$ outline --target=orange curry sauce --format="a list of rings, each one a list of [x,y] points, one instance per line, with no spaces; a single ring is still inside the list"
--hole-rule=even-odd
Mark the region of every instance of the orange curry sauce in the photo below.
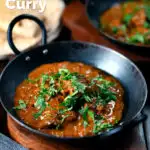
[[[123,3],[117,4],[113,6],[109,9],[104,12],[100,17],[101,27],[104,32],[113,37],[121,41],[129,43],[142,45],[143,44],[150,44],[150,4],[148,1],[144,0],[136,0],[134,1],[127,1]]]
[[[94,128],[95,122],[91,114],[95,113],[95,115],[99,115],[103,116],[102,123],[108,123],[112,125],[112,126],[122,118],[122,115],[124,106],[123,95],[124,91],[122,87],[118,81],[112,77],[97,69],[85,64],[76,62],[61,62],[57,63],[54,63],[42,65],[31,72],[28,76],[30,80],[36,81],[37,82],[32,82],[25,80],[17,87],[15,95],[15,104],[16,108],[19,106],[19,101],[22,100],[25,104],[26,107],[16,109],[18,115],[25,123],[34,128],[48,134],[57,136],[62,137],[75,137],[90,136],[98,133],[93,132]],[[107,81],[115,83],[115,86],[110,86],[109,90],[115,93],[116,99],[115,101],[110,101],[104,105],[100,104],[96,105],[96,98],[94,98],[89,102],[82,100],[78,105],[80,110],[82,107],[82,112],[84,112],[87,118],[86,123],[86,127],[84,123],[85,116],[83,117],[78,109],[69,109],[61,114],[58,112],[61,110],[65,110],[67,106],[60,105],[65,99],[68,96],[72,95],[75,90],[71,84],[70,80],[62,80],[62,88],[59,93],[55,95],[50,97],[48,94],[44,96],[44,99],[46,106],[38,117],[34,118],[34,114],[39,113],[41,105],[38,106],[37,102],[37,98],[39,94],[41,83],[41,78],[38,78],[43,74],[50,75],[58,73],[61,68],[64,68],[68,70],[72,73],[76,72],[81,75],[80,83],[87,85],[91,79],[100,76]],[[46,80],[44,88],[49,88],[50,81]],[[81,97],[83,92],[78,92],[77,96]],[[54,85],[56,87],[58,86],[58,82],[55,82]],[[95,85],[88,91],[95,89]],[[102,130],[100,132],[106,129],[101,126]],[[102,85],[102,81],[98,83]],[[85,113],[86,111],[91,113]],[[78,103],[78,98],[76,102]]]

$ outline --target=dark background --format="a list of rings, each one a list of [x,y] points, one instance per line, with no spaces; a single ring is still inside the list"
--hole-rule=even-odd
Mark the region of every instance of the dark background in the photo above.
[[[74,0],[64,0],[65,3],[68,4]],[[88,1],[86,0],[80,0],[84,5],[85,1]]]

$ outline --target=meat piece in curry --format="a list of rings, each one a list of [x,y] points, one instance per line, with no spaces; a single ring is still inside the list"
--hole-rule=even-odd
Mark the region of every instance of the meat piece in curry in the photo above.
[[[27,124],[32,127],[45,133],[61,137],[75,137],[90,136],[98,134],[104,131],[112,129],[117,123],[121,120],[124,106],[123,97],[124,92],[122,87],[118,81],[112,77],[97,69],[91,66],[80,63],[74,62],[57,62],[59,63],[46,64],[39,67],[34,70],[29,74],[28,79],[24,80],[17,88],[15,94],[15,109],[19,117]]]
[[[136,0],[134,1],[127,1],[123,3],[115,5],[103,13],[100,17],[101,27],[104,32],[113,37],[121,41],[129,43],[143,45],[145,44],[146,45],[150,44],[150,1],[146,0]]]

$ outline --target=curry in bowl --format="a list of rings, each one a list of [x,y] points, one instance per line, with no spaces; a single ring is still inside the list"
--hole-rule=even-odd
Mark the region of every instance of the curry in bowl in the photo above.
[[[102,31],[108,35],[109,35],[118,40],[128,43],[132,44],[145,45],[149,45],[150,43],[150,2],[147,0],[139,0],[137,1],[127,1],[113,6],[102,14],[100,17],[101,27]]]
[[[60,137],[79,137],[96,135],[104,131],[108,131],[118,124],[122,117],[124,106],[124,101],[123,99],[124,91],[120,83],[116,79],[100,70],[88,65],[82,63],[74,62],[59,62],[57,63],[46,64],[39,67],[34,70],[29,74],[28,79],[24,80],[17,88],[15,94],[15,109],[20,119],[33,128],[34,128],[48,134]]]

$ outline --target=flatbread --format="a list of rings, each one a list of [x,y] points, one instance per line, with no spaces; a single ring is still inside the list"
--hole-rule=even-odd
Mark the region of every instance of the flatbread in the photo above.
[[[61,15],[64,8],[64,3],[60,0],[45,0],[48,2],[46,2],[47,4],[44,12],[43,13],[39,13],[37,9],[33,10],[32,9],[26,10],[20,10],[14,9],[12,10],[7,8],[5,4],[6,2],[6,0],[0,0],[0,29],[1,29],[6,32],[9,24],[13,18],[21,14],[27,13],[35,16],[42,20],[44,22],[45,22],[47,30],[53,29],[53,30],[57,28],[58,26]],[[25,37],[35,37],[39,29],[38,25],[34,22],[26,19],[21,21],[17,24],[16,25],[13,32],[16,34],[21,35]],[[23,1],[25,0],[21,0],[19,1]],[[35,0],[31,0],[33,1]]]
[[[28,13],[34,15],[43,21],[46,27],[48,34],[48,42],[49,42],[54,39],[58,36],[60,30],[60,26],[61,16],[65,6],[64,2],[61,0],[47,0],[47,3],[46,8],[44,12],[39,14],[38,12],[29,11]],[[38,25],[32,21],[26,19],[16,25],[13,31],[13,34],[14,42],[17,48],[21,51],[22,51],[28,48],[37,44],[38,43],[40,43],[41,37],[41,33]],[[13,54],[13,53],[8,44],[7,39],[6,33],[8,28],[9,24],[13,18],[17,16],[17,15],[24,14],[24,11],[19,10],[21,11],[11,10],[7,9],[4,5],[5,4],[5,0],[0,0],[0,59],[7,57],[9,55]]]
[[[19,36],[15,36],[13,37],[14,41],[14,42],[16,46],[19,51],[26,51],[27,49],[36,45],[36,46],[41,45],[41,38],[42,37],[38,36],[35,38],[28,38]],[[14,54],[11,48],[9,47],[8,42],[6,38],[6,33],[2,31],[0,31],[0,36],[3,38],[0,38],[0,46],[3,48],[0,48],[0,60],[2,60],[8,58],[8,56],[13,55],[14,55]],[[59,35],[61,28],[58,28],[58,29],[52,32],[48,32],[48,37],[47,42],[50,42],[55,39]]]
[[[6,4],[6,0],[0,0],[0,29],[1,29],[6,32],[9,24],[13,18],[21,14],[25,14],[26,13],[31,14],[37,17],[44,22],[45,22],[47,30],[51,29],[52,28],[53,30],[57,28],[59,23],[58,19],[59,20],[60,19],[62,12],[64,8],[64,3],[60,0],[45,0],[48,2],[46,2],[47,4],[44,12],[43,13],[39,13],[38,8],[34,10],[33,9],[25,10],[20,10],[14,9],[12,10],[7,8],[5,2]],[[14,32],[14,34],[22,35],[25,37],[35,37],[39,29],[38,25],[34,22],[26,19],[21,21],[17,24],[16,25],[13,32]],[[26,1],[24,0],[19,0],[22,1]],[[31,0],[33,1],[35,0]]]
[[[4,30],[6,33],[9,23],[10,23],[12,19],[21,14],[25,13],[29,13],[36,16],[42,20],[43,21],[44,21],[44,17],[46,17],[42,14],[39,14],[39,16],[36,12],[29,10],[29,12],[27,11],[14,9],[12,10],[7,8],[5,4],[5,1],[7,0],[0,0],[0,29]],[[26,37],[34,37],[36,32],[38,29],[38,25],[32,21],[28,20],[23,20],[21,21],[17,24],[16,25],[14,29],[14,34],[20,34],[18,35],[22,34],[25,34]],[[28,31],[28,34],[26,34],[24,33],[27,33]]]

